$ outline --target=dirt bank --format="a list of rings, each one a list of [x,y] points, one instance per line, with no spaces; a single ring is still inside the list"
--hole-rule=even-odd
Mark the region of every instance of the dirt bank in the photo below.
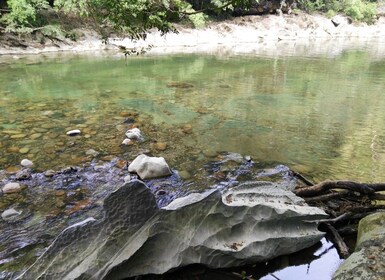
[[[361,23],[351,23],[345,18],[339,17],[339,25],[334,24],[332,20],[320,15],[311,15],[303,13],[278,16],[274,15],[256,16],[247,16],[217,23],[212,23],[202,29],[190,29],[178,26],[179,33],[161,36],[159,32],[151,32],[145,41],[134,42],[126,38],[110,38],[108,44],[103,44],[96,33],[88,30],[76,30],[79,36],[77,42],[67,38],[45,38],[44,43],[36,38],[20,38],[8,35],[3,35],[0,41],[0,55],[19,54],[34,54],[48,52],[68,51],[77,52],[89,51],[118,50],[118,45],[128,48],[152,45],[151,53],[197,52],[212,53],[229,53],[233,54],[244,53],[253,53],[261,55],[288,55],[299,50],[306,54],[339,53],[346,48],[366,48],[369,44],[377,56],[385,56],[385,18],[381,16],[374,26]]]

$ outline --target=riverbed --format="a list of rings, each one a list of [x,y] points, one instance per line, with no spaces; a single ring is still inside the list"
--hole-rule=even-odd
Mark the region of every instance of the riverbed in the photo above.
[[[311,48],[287,48],[278,55],[264,54],[253,52],[182,54],[163,55],[153,52],[143,56],[126,58],[120,53],[112,52],[73,54],[48,54],[36,56],[4,56],[0,58],[0,166],[3,183],[21,170],[20,161],[26,157],[34,163],[33,172],[41,174],[48,170],[59,171],[74,166],[85,168],[100,166],[110,167],[116,178],[122,179],[128,163],[141,153],[163,156],[185,182],[186,192],[203,189],[225,177],[231,166],[219,173],[207,164],[222,160],[225,154],[231,152],[252,160],[254,170],[266,170],[283,166],[296,171],[317,182],[327,179],[348,179],[365,182],[379,182],[385,179],[383,169],[385,158],[384,109],[385,59],[378,51],[382,43],[377,41],[373,48],[368,44],[340,48],[336,51],[317,53],[311,52]],[[54,219],[60,215],[90,210],[89,195],[94,193],[83,186],[68,184],[49,191],[56,199],[35,217],[33,207],[26,217],[30,223],[45,218]],[[144,141],[127,146],[121,144],[126,130],[138,126],[143,133]],[[312,255],[330,251],[332,264],[339,264],[339,257],[324,239],[322,247],[313,248]],[[10,207],[25,211],[23,201],[5,201],[3,195],[1,212]],[[64,194],[72,197],[67,206],[56,202]],[[81,135],[70,137],[65,133],[78,128]],[[304,269],[303,276],[314,280],[319,274],[311,275]],[[328,263],[330,270],[325,271],[325,277],[333,272],[334,267]],[[284,273],[291,276],[290,270],[290,266]],[[7,223],[2,221],[1,227],[7,227]],[[4,265],[11,260],[3,260]]]

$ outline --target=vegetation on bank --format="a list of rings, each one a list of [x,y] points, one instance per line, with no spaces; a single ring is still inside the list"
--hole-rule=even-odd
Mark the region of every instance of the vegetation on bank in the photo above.
[[[376,8],[379,1],[367,0],[289,0],[285,1],[277,0],[273,1],[255,0],[0,0],[0,32],[33,33],[39,30],[43,35],[56,37],[65,36],[76,41],[76,34],[71,32],[71,26],[74,26],[74,22],[81,22],[98,31],[105,39],[111,31],[127,33],[133,38],[143,38],[148,30],[155,28],[165,33],[175,30],[173,23],[188,23],[195,27],[203,27],[208,20],[225,18],[238,15],[290,12],[297,9],[309,12],[323,12],[330,16],[340,13],[344,14],[357,21],[372,23],[376,20]]]

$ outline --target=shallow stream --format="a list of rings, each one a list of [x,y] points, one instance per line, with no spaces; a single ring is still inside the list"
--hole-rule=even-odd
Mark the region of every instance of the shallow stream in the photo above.
[[[280,57],[253,56],[180,55],[130,57],[126,60],[120,54],[88,55],[46,55],[19,57],[0,57],[0,169],[3,182],[11,175],[20,171],[20,161],[26,157],[34,162],[34,171],[58,170],[71,166],[85,166],[113,160],[121,169],[138,154],[143,152],[157,156],[163,156],[174,170],[178,170],[182,178],[189,181],[189,191],[206,187],[200,183],[206,175],[204,167],[208,162],[219,159],[222,152],[232,152],[251,157],[256,167],[263,169],[284,165],[317,182],[328,179],[348,179],[366,182],[385,182],[385,59],[372,56],[364,50],[349,50],[337,56],[306,57],[300,54]],[[297,266],[288,266],[285,276],[296,275],[296,279],[328,279],[335,267],[329,264],[330,259],[325,259],[319,273],[309,274],[309,269],[299,276],[301,268],[291,272]],[[126,129],[139,126],[146,140],[129,146],[121,145]],[[332,254],[331,260],[335,264],[340,262],[338,256],[325,241],[323,250]],[[13,204],[2,196],[0,200],[0,212],[19,204]],[[75,137],[66,136],[66,131],[80,128],[81,134]],[[87,201],[81,189],[79,201]],[[43,215],[56,215],[49,208]],[[2,233],[8,224],[1,222]],[[70,190],[78,196],[76,187]],[[0,266],[9,262],[3,259]],[[220,172],[212,176],[222,177]]]

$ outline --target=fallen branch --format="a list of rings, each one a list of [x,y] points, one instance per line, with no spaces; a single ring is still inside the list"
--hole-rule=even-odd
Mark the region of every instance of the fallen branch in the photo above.
[[[333,240],[334,245],[335,244],[338,251],[341,256],[345,259],[350,256],[349,250],[346,244],[338,232],[333,226],[328,223],[325,223],[326,227],[327,227],[328,231],[331,235]]]
[[[299,188],[293,191],[295,194],[302,197],[310,197],[322,194],[326,191],[334,189],[344,189],[363,194],[368,195],[378,191],[385,191],[385,184],[369,184],[359,183],[351,181],[324,181],[320,183],[312,186]]]

